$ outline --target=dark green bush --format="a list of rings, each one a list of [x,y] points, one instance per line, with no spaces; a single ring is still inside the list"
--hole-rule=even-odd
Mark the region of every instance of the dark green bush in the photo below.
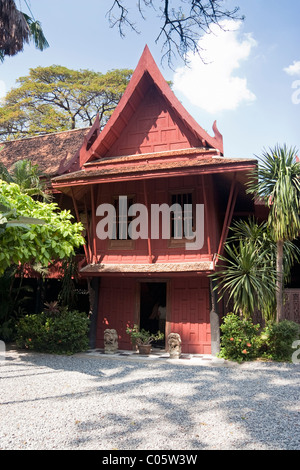
[[[299,339],[300,331],[300,325],[294,322],[288,320],[284,320],[278,323],[269,322],[261,333],[261,349],[263,357],[279,361],[291,361],[292,355],[294,351],[292,347],[293,342]]]
[[[230,360],[240,362],[257,358],[259,347],[259,331],[260,325],[254,325],[251,319],[245,319],[233,313],[229,313],[224,317],[222,325],[220,326],[222,334],[221,335],[221,342],[220,357]]]
[[[274,322],[268,322],[264,329],[260,333],[260,325],[254,325],[251,319],[244,319],[233,313],[229,313],[224,318],[221,327],[221,342],[220,357],[238,362],[260,358],[268,359],[278,361],[285,361],[290,362],[294,351],[292,347],[293,342],[298,340],[300,336],[300,325],[294,322],[288,320],[284,320],[278,323]]]
[[[86,314],[76,311],[70,311],[63,309],[56,315],[52,315],[48,312],[44,312],[40,314],[28,315],[21,319],[17,326],[17,337],[16,342],[18,347],[25,348],[41,352],[61,354],[71,354],[88,349],[88,338],[89,320]]]

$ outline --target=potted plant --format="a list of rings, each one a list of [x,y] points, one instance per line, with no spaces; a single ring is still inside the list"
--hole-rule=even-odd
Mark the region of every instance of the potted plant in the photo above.
[[[140,330],[138,325],[135,324],[133,327],[127,327],[126,333],[130,335],[131,342],[137,346],[140,354],[150,354],[151,348],[151,342],[160,340],[164,338],[164,334],[159,331],[155,334],[149,332],[144,329]]]

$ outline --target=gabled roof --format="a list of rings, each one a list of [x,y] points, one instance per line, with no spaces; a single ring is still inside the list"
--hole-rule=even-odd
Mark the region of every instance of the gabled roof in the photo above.
[[[79,159],[79,150],[84,140],[92,128],[81,128],[72,130],[42,135],[4,142],[0,142],[0,161],[9,170],[13,164],[20,160],[29,160],[34,164],[38,164],[39,169],[44,176],[52,177],[64,173],[77,154]]]
[[[173,114],[178,122],[180,122],[186,133],[193,136],[195,147],[215,149],[217,154],[223,154],[223,139],[218,130],[215,122],[213,126],[214,136],[210,136],[191,116],[176,97],[157,66],[147,46],[146,46],[124,94],[105,127],[96,139],[89,149],[82,148],[80,154],[80,167],[89,162],[108,156],[111,149],[119,139],[124,129],[128,127],[132,118],[136,113],[144,99],[151,89],[155,91],[166,104]]]

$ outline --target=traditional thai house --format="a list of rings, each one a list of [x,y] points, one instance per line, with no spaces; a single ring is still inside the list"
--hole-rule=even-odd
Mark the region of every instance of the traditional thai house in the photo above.
[[[244,189],[249,172],[258,163],[253,159],[231,159],[224,156],[222,136],[214,123],[211,137],[189,114],[180,103],[163,77],[146,46],[124,95],[102,132],[97,121],[89,131],[79,152],[68,163],[61,175],[52,179],[52,187],[73,202],[77,217],[84,222],[86,229],[85,259],[80,268],[81,276],[92,279],[95,292],[95,347],[103,347],[104,329],[113,328],[118,331],[120,349],[132,349],[126,330],[127,325],[137,323],[140,327],[155,331],[162,328],[167,336],[170,332],[179,333],[182,340],[182,351],[186,353],[210,354],[214,351],[217,334],[215,322],[210,275],[215,270],[218,257],[222,252],[232,217],[255,214],[256,207]],[[166,317],[159,323],[154,319],[153,310],[158,303],[165,307]],[[164,213],[151,211],[162,207],[170,209],[173,204],[183,211]],[[110,233],[109,207],[114,216]],[[146,208],[141,219],[136,208]],[[134,235],[129,229],[130,225],[135,227]],[[107,229],[107,238],[102,237]]]

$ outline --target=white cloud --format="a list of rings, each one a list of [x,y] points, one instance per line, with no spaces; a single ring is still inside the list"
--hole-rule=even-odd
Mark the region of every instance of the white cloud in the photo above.
[[[300,61],[294,61],[290,66],[283,69],[286,73],[292,76],[300,76]]]
[[[249,90],[248,86],[247,79],[234,75],[235,70],[240,67],[241,62],[248,59],[252,50],[257,44],[251,34],[240,34],[240,29],[242,25],[241,21],[225,20],[222,25],[222,29],[215,25],[212,28],[212,32],[204,36],[201,41],[201,46],[203,50],[202,58],[203,56],[205,63],[196,55],[190,54],[188,58],[190,62],[189,67],[178,68],[175,72],[173,80],[173,88],[183,94],[191,103],[212,114],[225,110],[234,110],[243,102],[253,102],[256,98],[254,94]]]

